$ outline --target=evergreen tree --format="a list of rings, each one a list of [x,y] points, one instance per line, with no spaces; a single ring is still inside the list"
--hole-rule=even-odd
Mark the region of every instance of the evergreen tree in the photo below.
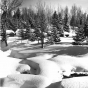
[[[51,40],[54,42],[52,43],[57,42],[61,41],[60,40],[60,36],[58,35],[62,33],[62,17],[60,13],[58,15],[56,11],[55,11],[52,16],[52,24],[53,26],[51,36]]]
[[[56,10],[52,16],[52,23],[53,27],[57,27],[55,28],[59,29],[59,25],[58,14],[57,15]]]
[[[72,26],[76,25],[74,23],[75,19],[74,16],[72,16],[70,21],[70,25]]]
[[[84,27],[84,33],[87,38],[88,36],[88,14],[86,20]]]
[[[72,39],[75,40],[76,43],[79,44],[80,44],[81,41],[84,41],[85,37],[84,35],[84,31],[83,26],[80,25],[78,28],[76,35],[77,36]]]
[[[58,42],[60,42],[60,37],[56,27],[55,26],[52,30],[51,36],[52,40],[53,43]]]
[[[67,5],[64,11],[64,18],[63,22],[64,28],[63,26],[64,31],[65,31],[69,32],[69,28],[68,21],[69,17],[68,16],[68,8]]]
[[[19,33],[19,37],[21,37],[21,39],[24,39],[24,30],[22,29],[20,29]]]
[[[14,15],[16,19],[20,19],[21,14],[20,16],[21,13],[19,8],[18,8],[15,13],[15,15]]]
[[[61,12],[58,13],[59,25],[59,30],[58,30],[60,35],[63,34],[63,20]]]
[[[21,12],[19,8],[18,8],[14,14],[13,17],[13,24],[15,25],[16,29],[22,29],[23,28],[21,16]]]
[[[74,27],[78,26],[77,25],[76,23],[77,15],[77,6],[75,5],[73,5],[71,9],[71,17],[70,24],[73,28],[74,31]]]
[[[84,25],[83,22],[83,14],[81,8],[77,8],[76,21],[76,27],[79,27],[79,25]]]
[[[68,14],[65,14],[64,21],[64,31],[69,32],[69,28],[68,21]]]
[[[25,39],[25,34],[23,29],[19,29],[18,33],[18,37],[20,37],[21,41],[22,44],[22,40]]]

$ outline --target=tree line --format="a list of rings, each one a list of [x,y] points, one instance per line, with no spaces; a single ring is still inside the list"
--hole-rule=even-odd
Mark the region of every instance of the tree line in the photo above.
[[[3,13],[1,15],[1,21],[2,25],[1,27],[3,31],[3,38],[2,40],[6,42],[6,30],[9,29],[13,30],[15,33],[17,29],[26,29],[26,30],[25,34],[23,30],[20,31],[20,36],[25,39],[28,39],[32,41],[36,39],[36,40],[41,41],[41,46],[43,49],[45,34],[46,32],[49,39],[51,42],[55,42],[60,41],[60,36],[63,35],[64,31],[69,32],[70,30],[69,26],[71,29],[76,31],[76,35],[77,34],[75,38],[72,38],[76,41],[80,41],[85,38],[88,37],[88,15],[87,13],[82,11],[80,7],[78,7],[75,5],[72,6],[71,10],[69,10],[67,6],[63,9],[64,8],[58,8],[58,10],[56,11],[53,10],[41,2],[37,3],[36,8],[36,10],[35,10],[32,8],[22,8],[18,7],[22,4],[22,0],[12,0],[7,6],[7,4],[9,0],[3,0],[2,7]],[[7,46],[7,43],[6,44]]]

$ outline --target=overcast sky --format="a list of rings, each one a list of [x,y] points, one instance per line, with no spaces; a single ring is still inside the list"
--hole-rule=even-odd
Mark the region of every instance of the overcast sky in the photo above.
[[[88,11],[88,0],[42,0],[42,2],[44,2],[48,5],[52,7],[53,9],[57,9],[58,5],[60,5],[62,7],[69,6],[67,7],[71,8],[71,6],[75,4],[83,9],[83,10],[88,12],[87,9]],[[31,6],[35,6],[35,2],[36,3],[39,1],[37,0],[24,0],[23,5],[25,7],[29,7],[31,4]]]
[[[57,10],[58,6],[64,7],[68,6],[68,7],[70,10],[71,6],[75,4],[79,7],[81,7],[84,12],[86,11],[88,14],[88,0],[40,0],[41,1],[46,3],[46,5],[51,6],[53,9]],[[22,8],[23,7],[27,7],[34,6],[35,8],[36,2],[37,4],[39,0],[27,0],[23,0]],[[2,0],[0,0],[0,1],[1,1]]]

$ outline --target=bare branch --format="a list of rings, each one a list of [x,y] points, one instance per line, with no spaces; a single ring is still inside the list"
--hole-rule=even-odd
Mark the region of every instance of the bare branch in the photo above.
[[[11,11],[17,8],[22,5],[23,0],[12,0],[12,1],[8,7],[8,10],[12,10]]]

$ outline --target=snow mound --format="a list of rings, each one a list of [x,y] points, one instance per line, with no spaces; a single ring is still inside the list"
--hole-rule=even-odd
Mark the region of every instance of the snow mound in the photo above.
[[[81,77],[75,77],[71,78],[63,79],[61,83],[62,87],[63,88],[88,88],[88,76],[85,77],[85,76]]]
[[[26,71],[30,73],[30,69],[31,69],[29,65],[24,64],[21,64],[17,67],[16,71],[20,72],[21,73]]]
[[[87,64],[88,60],[88,56],[80,57],[76,57],[65,55],[59,55],[55,57],[50,59],[49,60],[53,61],[58,64],[58,65],[63,72],[65,72],[64,76],[65,75],[68,75],[69,76],[73,70],[74,73],[74,71],[78,71],[79,69],[80,73],[82,71],[83,72],[84,71],[88,71],[88,62]]]
[[[28,64],[31,68],[31,73],[34,74],[36,73],[36,75],[41,75],[46,77],[52,81],[52,83],[57,82],[62,80],[62,72],[56,63],[52,61],[41,59],[43,58],[28,58],[28,60],[24,60],[19,63],[24,64]]]
[[[2,51],[0,51],[1,58],[0,59],[0,78],[7,77],[5,76],[9,75],[13,73],[17,73],[16,69],[19,64],[19,62],[22,60],[18,59],[9,57],[6,56],[8,55],[6,51],[5,53]]]
[[[22,74],[14,75],[16,74],[12,75],[9,75],[8,77],[9,79],[8,84],[5,84],[5,86],[10,86],[10,87],[14,85],[14,83],[20,87],[21,88],[44,88],[51,84],[51,81],[47,78],[43,76],[39,75],[33,75],[29,74],[31,75],[27,74]],[[10,80],[13,80],[13,82],[11,81]]]

